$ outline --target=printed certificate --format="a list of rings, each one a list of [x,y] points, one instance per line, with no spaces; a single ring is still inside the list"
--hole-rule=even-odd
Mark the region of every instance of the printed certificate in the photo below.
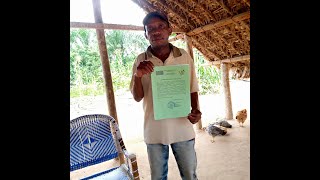
[[[154,113],[155,120],[170,118],[183,117],[187,116],[190,112],[191,107],[190,90],[190,81],[189,64],[184,64],[182,65],[160,66],[154,66],[154,71],[151,73],[152,89]]]

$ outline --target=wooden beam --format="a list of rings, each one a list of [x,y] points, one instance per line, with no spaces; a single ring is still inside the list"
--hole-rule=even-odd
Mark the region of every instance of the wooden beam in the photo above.
[[[70,22],[70,28],[78,28],[95,29],[106,29],[123,30],[133,30],[142,31],[144,30],[143,26],[127,25],[113,24],[99,23],[95,23],[77,22]]]
[[[131,30],[140,31],[144,31],[144,30],[143,26],[128,25],[112,24],[100,23],[96,23],[78,22],[70,22],[70,28],[77,28],[94,29],[105,29],[122,30]],[[185,33],[185,31],[180,29],[173,29],[173,32],[178,33]]]
[[[193,30],[189,32],[187,32],[187,35],[191,36],[202,33],[202,32],[210,30],[216,28],[220,27],[225,26],[234,22],[245,20],[250,18],[250,11],[248,11],[234,16],[229,18],[224,19],[220,21],[214,23],[208,24],[204,26],[196,28]]]
[[[234,15],[231,11],[223,2],[223,0],[217,0],[217,3],[226,11],[232,16]],[[233,20],[233,22],[235,25],[239,25],[244,27],[245,28],[247,33],[250,34],[250,30],[249,26],[242,21],[242,20],[238,22],[237,22]]]
[[[243,55],[245,56],[241,56],[233,58],[232,58],[221,60],[206,62],[208,63],[204,64],[204,66],[208,66],[213,65],[224,63],[231,63],[241,61],[245,61],[250,60],[250,55]]]

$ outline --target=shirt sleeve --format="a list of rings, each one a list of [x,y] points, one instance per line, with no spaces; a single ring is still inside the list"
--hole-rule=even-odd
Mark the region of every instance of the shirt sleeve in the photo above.
[[[134,79],[134,75],[136,71],[138,59],[138,56],[133,63],[132,70],[131,79],[129,88],[131,93],[132,93],[133,83]]]

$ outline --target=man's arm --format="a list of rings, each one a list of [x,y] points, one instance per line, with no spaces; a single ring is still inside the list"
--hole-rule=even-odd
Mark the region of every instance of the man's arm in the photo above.
[[[201,112],[199,109],[198,102],[198,92],[194,92],[190,94],[191,96],[191,113],[189,113],[188,117],[189,121],[193,124],[197,123],[201,118],[202,113]]]
[[[198,109],[199,111],[198,106],[198,92],[194,92],[192,93],[191,94],[191,105],[192,111],[194,109]]]
[[[131,92],[133,96],[133,97],[137,102],[141,101],[144,96],[142,81],[141,80],[143,75],[153,72],[153,63],[150,61],[141,61],[136,68],[136,70],[134,66],[133,69],[134,73],[131,82]]]
[[[143,88],[141,80],[141,77],[136,76],[136,73],[135,73],[132,78],[132,87],[131,92],[135,101],[140,102],[144,96]]]

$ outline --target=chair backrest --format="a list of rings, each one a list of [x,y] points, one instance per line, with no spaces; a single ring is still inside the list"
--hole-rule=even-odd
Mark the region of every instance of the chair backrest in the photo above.
[[[97,114],[87,115],[81,116],[70,121],[70,171],[72,171],[103,162],[118,157],[118,153],[114,137],[112,135],[110,123],[111,121],[115,121],[113,117],[107,115]]]

